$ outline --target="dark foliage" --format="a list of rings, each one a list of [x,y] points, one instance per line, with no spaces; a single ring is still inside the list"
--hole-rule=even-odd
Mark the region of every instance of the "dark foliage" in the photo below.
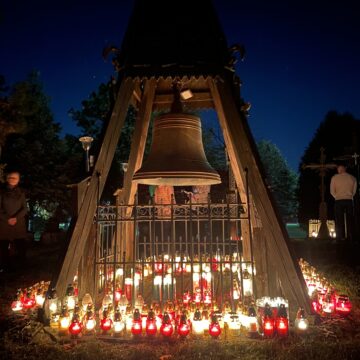
[[[81,110],[71,109],[69,113],[72,118],[81,130],[82,135],[91,136],[95,139],[89,152],[96,157],[100,149],[106,126],[110,118],[115,96],[114,84],[110,82],[106,84],[100,84],[97,90],[92,93],[88,99],[83,101]],[[128,113],[120,137],[116,151],[105,186],[101,201],[106,202],[114,202],[114,193],[118,188],[122,186],[123,174],[121,163],[127,162],[129,157],[132,133],[134,129],[135,119],[135,108],[129,107]],[[79,181],[86,176],[84,169],[86,167],[82,163],[84,155],[79,142],[75,137],[67,136],[68,149],[73,152],[75,156],[72,160],[77,163],[76,171],[72,174],[73,178]]]
[[[290,169],[277,146],[269,141],[263,140],[258,142],[257,146],[264,168],[268,185],[273,194],[280,213],[285,223],[286,222],[290,222],[296,220],[297,216],[297,209],[298,205],[296,197],[297,183],[297,176],[295,172]]]
[[[6,100],[11,104],[13,117],[7,116],[8,123],[21,124],[22,132],[14,131],[7,136],[3,151],[2,161],[7,164],[6,170],[18,170],[22,175],[22,183],[28,193],[29,205],[32,210],[37,203],[45,208],[54,209],[58,203],[61,209],[65,209],[68,202],[66,187],[68,179],[63,170],[66,161],[64,145],[59,137],[60,125],[54,121],[50,108],[50,101],[45,94],[37,73],[32,71],[27,80],[18,83],[11,87]]]

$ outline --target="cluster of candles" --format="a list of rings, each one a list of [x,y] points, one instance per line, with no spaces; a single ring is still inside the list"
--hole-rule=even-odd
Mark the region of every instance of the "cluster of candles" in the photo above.
[[[299,263],[308,289],[308,293],[311,299],[311,303],[314,311],[322,315],[333,315],[331,314],[347,315],[351,312],[352,306],[348,296],[344,294],[339,294],[333,285],[326,279],[319,274],[316,269],[303,259],[299,259]]]
[[[54,289],[48,295],[48,306],[50,321],[50,326],[57,329],[61,335],[69,335],[74,338],[84,335],[94,335],[98,333],[115,337],[128,336],[138,337],[144,335],[150,337],[161,336],[166,338],[175,336],[184,338],[191,334],[192,336],[209,335],[214,338],[218,338],[222,333],[233,335],[245,333],[250,337],[260,337],[269,338],[274,336],[283,337],[289,334],[288,303],[285,299],[264,297],[254,302],[247,298],[246,305],[238,300],[234,311],[229,303],[225,302],[222,309],[218,307],[216,301],[211,300],[211,294],[204,300],[200,300],[197,293],[184,292],[182,299],[175,302],[167,301],[163,307],[154,302],[150,308],[146,305],[141,295],[137,296],[133,307],[124,293],[115,296],[110,292],[104,296],[100,309],[96,312],[92,298],[90,294],[85,294],[81,302],[79,302],[76,283],[68,286],[66,294],[62,302],[56,295]],[[12,305],[13,311],[18,311],[43,306],[50,282],[42,282],[22,291],[18,291],[17,298]],[[303,309],[299,309],[295,322],[295,328],[300,331],[306,331],[309,324]]]
[[[280,298],[273,299],[267,298],[258,299],[256,303],[250,301],[246,306],[239,300],[234,311],[229,303],[225,302],[221,310],[214,301],[207,302],[203,301],[196,302],[196,294],[184,293],[183,299],[189,300],[167,301],[162,308],[156,301],[149,308],[140,294],[136,297],[134,307],[130,303],[125,294],[121,294],[119,298],[114,297],[111,292],[104,296],[100,309],[96,313],[91,294],[85,294],[80,305],[76,296],[69,292],[64,300],[59,312],[54,312],[53,301],[59,303],[56,297],[49,302],[51,320],[50,325],[58,330],[60,334],[69,334],[74,337],[99,334],[117,337],[130,336],[134,337],[145,336],[151,337],[160,336],[166,338],[177,336],[183,338],[190,334],[194,336],[207,335],[217,339],[222,333],[235,335],[246,332],[251,338],[260,336],[267,337],[277,336],[282,337],[287,336],[289,331],[288,310],[287,300]],[[306,331],[299,318],[294,322],[300,324],[298,328]],[[303,314],[303,320],[307,322]]]
[[[178,297],[176,284],[179,278],[191,276],[193,288],[189,290],[197,294],[197,303],[201,300],[206,301],[211,301],[211,285],[214,280],[214,273],[221,272],[225,274],[232,272],[233,278],[233,288],[231,296],[236,300],[242,298],[241,289],[243,287],[243,296],[248,297],[253,295],[253,279],[252,272],[255,271],[250,262],[245,262],[240,259],[238,254],[236,252],[231,256],[227,255],[225,256],[215,255],[212,259],[207,256],[199,258],[196,254],[192,262],[188,256],[181,257],[177,255],[173,258],[166,254],[152,258],[148,258],[143,261],[137,263],[135,270],[131,269],[131,274],[125,276],[123,266],[116,269],[111,266],[100,269],[98,287],[99,289],[111,287],[113,282],[115,269],[115,286],[114,296],[119,297],[123,291],[129,301],[140,293],[140,286],[145,281],[151,280],[154,287],[154,299],[162,301]]]
[[[30,287],[23,289],[18,289],[16,296],[14,300],[11,305],[12,310],[15,312],[25,311],[34,308],[43,306],[50,282],[40,281],[42,282],[37,283]]]
[[[117,283],[115,290],[109,285],[100,308],[97,312],[91,295],[87,293],[79,302],[76,276],[73,284],[69,285],[65,296],[62,300],[57,297],[55,290],[48,292],[49,282],[43,281],[25,289],[19,289],[11,307],[15,313],[38,307],[43,307],[45,301],[49,313],[50,325],[58,330],[60,334],[69,334],[73,337],[100,333],[115,336],[139,336],[186,337],[190,334],[197,336],[207,334],[216,339],[223,333],[228,334],[246,333],[251,337],[261,336],[265,338],[288,336],[289,330],[289,318],[288,303],[286,299],[265,297],[252,301],[251,291],[252,283],[250,274],[246,266],[241,270],[245,296],[243,302],[236,296],[240,294],[235,280],[233,286],[233,303],[225,302],[220,310],[209,285],[211,278],[206,280],[207,269],[201,267],[210,265],[199,263],[191,263],[195,286],[193,291],[186,291],[174,301],[164,300],[159,304],[156,300],[148,307],[143,298],[132,286],[131,278],[124,278],[124,289]],[[300,266],[307,286],[314,310],[321,314],[336,314],[347,315],[351,310],[352,306],[348,296],[337,293],[334,287],[304,260],[300,258]],[[310,327],[304,309],[299,308],[294,324],[297,331],[304,332]],[[156,275],[154,279],[161,273],[172,274],[164,261],[152,265]],[[187,272],[186,267],[182,267],[182,271]],[[217,267],[210,271],[218,271]],[[200,281],[205,278],[200,287]]]

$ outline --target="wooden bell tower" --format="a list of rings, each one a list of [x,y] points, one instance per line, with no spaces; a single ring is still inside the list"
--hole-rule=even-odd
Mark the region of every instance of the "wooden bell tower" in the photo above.
[[[138,111],[121,201],[130,205],[134,202],[137,185],[132,179],[135,172],[141,167],[151,115],[154,110],[169,111],[173,98],[172,86],[176,79],[194,95],[182,104],[184,110],[215,109],[223,134],[231,166],[241,201],[249,194],[250,201],[247,208],[252,221],[252,231],[243,233],[244,255],[249,256],[248,248],[252,247],[257,272],[256,277],[257,296],[283,296],[288,299],[293,312],[301,305],[310,314],[310,304],[305,283],[297,262],[291,253],[288,235],[275,207],[273,199],[266,185],[257,149],[246,119],[246,105],[240,95],[240,81],[234,70],[234,48],[229,49],[214,9],[210,0],[184,0],[175,2],[160,0],[137,0],[119,53],[115,61],[119,76],[117,96],[93,173],[89,182],[56,284],[58,296],[64,295],[67,284],[71,282],[87,249],[94,246],[90,234],[98,199],[103,189],[125,119],[129,105],[134,105]]]

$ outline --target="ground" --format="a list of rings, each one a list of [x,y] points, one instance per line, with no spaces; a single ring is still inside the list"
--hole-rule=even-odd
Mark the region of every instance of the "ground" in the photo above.
[[[119,342],[99,340],[64,341],[51,335],[36,318],[35,314],[29,317],[14,316],[9,308],[17,288],[30,286],[39,280],[49,280],[59,253],[59,246],[55,244],[33,244],[28,255],[28,264],[17,267],[13,273],[0,275],[0,359],[128,359],[160,359],[164,360],[215,359],[360,359],[360,260],[358,259],[360,246],[356,244],[334,244],[330,241],[318,240],[293,240],[293,246],[297,257],[302,257],[314,266],[333,282],[338,290],[349,295],[353,305],[353,312],[346,318],[317,319],[317,325],[311,326],[309,333],[304,336],[292,332],[287,339],[249,339],[244,335],[238,336],[222,335],[222,339],[216,340],[209,338],[177,340],[168,342],[158,339],[150,340],[144,339],[140,341],[128,340]]]

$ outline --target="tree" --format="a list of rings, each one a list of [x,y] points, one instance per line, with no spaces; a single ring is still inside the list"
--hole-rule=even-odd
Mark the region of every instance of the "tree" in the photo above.
[[[208,161],[214,169],[218,170],[222,170],[226,169],[226,161],[225,144],[223,139],[222,134],[216,134],[215,130],[211,127],[205,125],[202,129],[202,136],[203,144],[206,155]]]
[[[92,136],[94,140],[90,153],[96,154],[99,152],[106,127],[111,115],[116,92],[112,80],[106,84],[100,84],[97,91],[92,92],[89,98],[83,101],[81,110],[71,109],[69,113],[72,118],[80,129],[83,135]],[[120,137],[113,161],[107,178],[102,196],[102,201],[112,202],[114,198],[113,194],[122,184],[123,175],[121,163],[127,162],[129,157],[132,135],[134,128],[136,114],[134,107],[129,107],[127,115]],[[79,156],[79,141],[75,137],[68,136],[66,139],[68,147],[72,151],[76,151],[76,162],[83,157]],[[71,175],[78,181],[85,176],[83,165],[79,164],[77,173]]]
[[[40,206],[52,213],[59,203],[63,209],[68,203],[65,188],[67,180],[63,170],[63,165],[66,159],[64,155],[64,143],[59,139],[60,125],[54,122],[53,116],[50,110],[49,99],[45,94],[37,72],[32,72],[27,79],[14,85],[8,93],[8,101],[12,108],[12,115],[5,117],[9,123],[15,122],[26,125],[21,133],[12,133],[8,135],[3,150],[3,159],[8,165],[8,170],[18,170],[22,175],[23,185],[28,191],[29,204],[31,211]]]
[[[302,169],[302,164],[318,163],[320,156],[320,148],[325,147],[326,162],[331,163],[339,156],[350,155],[356,152],[359,153],[360,131],[360,121],[354,118],[351,114],[347,113],[341,114],[335,111],[329,111],[325,118],[320,124],[302,157],[299,169],[300,174],[298,195],[299,203],[299,221],[305,225],[309,219],[318,219],[319,213],[320,193],[319,189],[320,179],[319,175],[314,171]],[[329,192],[329,187],[331,176],[335,173],[335,169],[333,172],[328,171],[328,175],[325,179],[326,190],[325,197],[328,207],[328,218],[333,218],[333,200]],[[354,165],[353,161],[349,161],[349,171],[355,175],[355,170],[352,166]]]
[[[15,106],[9,101],[8,96],[9,87],[6,85],[4,77],[0,75],[0,159],[1,161],[2,150],[5,144],[7,138],[10,134],[15,133],[19,133],[23,131],[25,126],[22,117],[18,114]],[[7,164],[0,164],[0,182],[4,182],[4,176],[3,172]]]
[[[279,210],[284,222],[294,221],[297,217],[297,211],[298,205],[296,197],[297,183],[297,176],[295,172],[290,169],[277,146],[269,141],[263,140],[257,143],[259,153],[265,172],[269,188],[273,194]]]

